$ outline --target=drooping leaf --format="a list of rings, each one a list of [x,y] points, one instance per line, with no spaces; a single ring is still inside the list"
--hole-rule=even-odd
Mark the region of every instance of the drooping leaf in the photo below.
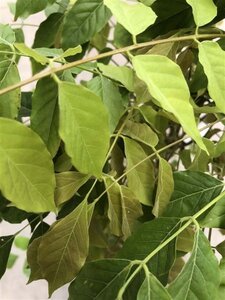
[[[105,108],[100,98],[89,90],[81,86],[66,82],[60,82],[59,87],[60,123],[60,134],[66,146],[66,151],[71,158],[74,165],[81,173],[93,175],[97,177],[101,176],[103,166],[109,144],[109,139],[108,116]]]
[[[140,145],[135,141],[128,138],[124,138],[126,158],[127,158],[127,172],[128,186],[134,193],[139,201],[144,204],[150,206],[153,204],[153,192],[155,183],[154,170],[153,164],[146,154]],[[138,166],[135,165],[140,163]],[[143,161],[142,163],[139,162]]]
[[[217,295],[220,282],[219,266],[216,258],[207,239],[202,231],[199,229],[196,233],[195,238],[195,242],[193,250],[191,256],[179,275],[173,282],[169,285],[168,290],[174,300],[184,300],[188,299],[190,300],[194,299],[199,300],[205,299],[206,300],[217,299]]]
[[[62,42],[63,48],[68,49],[66,48],[74,47],[78,45],[86,42],[104,27],[111,15],[109,9],[103,4],[103,0],[79,0],[75,2],[75,3],[65,16],[62,32]]]
[[[122,132],[123,134],[128,136],[134,139],[147,145],[147,146],[154,147],[158,144],[158,137],[156,133],[151,129],[151,127],[144,123],[138,123],[131,121],[128,120],[126,123],[124,128]]]
[[[225,113],[225,109],[224,105],[225,99],[225,89],[224,85],[225,67],[225,53],[216,42],[209,41],[205,41],[199,44],[199,59],[204,69],[206,75],[208,79],[208,90],[210,95],[215,102],[217,107],[221,110],[221,112]]]
[[[135,197],[133,193],[125,186],[121,186],[117,183],[113,182],[110,178],[105,178],[105,184],[107,189],[108,189],[107,193],[108,197],[108,215],[110,222],[110,227],[111,233],[117,236],[121,236],[124,239],[131,235],[133,226],[138,217],[142,216],[142,211],[140,203]]]
[[[197,0],[199,1],[191,0],[186,0],[188,4],[192,7],[194,19],[197,26],[204,26],[215,18],[217,14],[217,8],[213,1],[214,0]]]
[[[88,209],[87,202],[85,199],[77,208],[64,218],[58,221],[50,227],[49,231],[43,236],[39,248],[38,260],[40,265],[43,276],[48,282],[49,286],[49,294],[50,296],[56,289],[69,282],[76,276],[85,262],[88,252],[89,243],[88,232],[89,223],[88,216]]]
[[[9,257],[13,241],[14,240],[13,235],[9,235],[7,236],[1,236],[0,239],[0,277],[1,279],[6,270],[7,264]]]
[[[56,173],[56,184],[55,197],[55,201],[57,205],[58,206],[70,199],[78,190],[90,177],[90,176],[82,174],[78,172],[72,171],[68,172]]]
[[[44,65],[45,63],[46,65],[49,61],[49,59],[43,55],[40,54],[35,50],[26,46],[25,44],[21,43],[15,43],[14,45],[19,51],[21,53],[32,58],[36,61]]]
[[[198,211],[220,194],[223,188],[223,182],[209,175],[200,172],[188,171],[183,171],[179,172],[174,172],[174,192],[165,212],[164,211],[164,216],[177,217],[182,217],[194,215]]]
[[[0,24],[0,44],[4,44],[6,45],[13,44],[15,41],[16,40],[15,33],[9,25],[6,25]]]
[[[59,147],[60,142],[60,138],[58,133],[59,125],[59,120],[58,97],[58,89],[57,85],[53,79],[49,77],[46,77],[38,81],[37,85],[32,98],[31,128],[42,138],[53,158],[54,157]]]
[[[142,284],[138,292],[137,299],[138,300],[159,300],[157,299],[164,300],[172,300],[168,292],[167,291],[159,281],[155,277],[155,276],[150,273],[149,272]]]
[[[134,74],[132,69],[128,67],[124,66],[104,65],[106,64],[98,63],[98,67],[103,74],[104,75],[114,80],[119,82],[128,90],[132,92],[133,90],[134,92]]]
[[[152,211],[154,215],[158,217],[159,216],[163,215],[164,211],[167,210],[167,206],[169,202],[174,189],[174,183],[172,169],[170,164],[164,159],[160,157],[159,160],[159,165],[158,182],[155,203]]]
[[[124,105],[123,104],[123,99],[119,91],[119,87],[110,80],[102,76],[97,76],[87,83],[87,87],[91,90],[97,95],[102,98],[103,102],[105,105],[108,111],[109,117],[109,122],[110,132],[113,133],[118,124],[119,121],[125,109]]]
[[[24,125],[11,119],[0,118],[0,188],[4,196],[15,204],[20,209],[30,212],[41,212],[50,211],[55,209],[54,199],[55,177],[54,179],[53,164],[50,155],[38,135]]]
[[[48,0],[37,0],[39,1],[33,0],[17,0],[16,3],[15,19],[16,21],[18,17],[22,17],[25,18],[32,14],[36,13],[43,10],[47,5],[48,4]]]
[[[72,282],[69,288],[69,300],[73,300],[77,299],[82,300],[90,300],[94,299],[99,300],[112,299],[116,299],[118,294],[119,290],[125,282],[128,276],[131,269],[131,261],[124,259],[106,259],[104,260],[97,260],[86,264],[78,275],[76,279]]]
[[[179,219],[175,218],[158,218],[151,221],[147,222],[139,226],[139,227],[125,242],[122,249],[118,253],[117,257],[126,259],[135,260],[135,259],[142,260],[145,258],[164,241],[170,237],[173,233],[179,229],[180,224]],[[156,255],[152,257],[148,263],[148,266],[150,270],[163,284],[167,283],[168,275],[170,269],[174,262],[175,258],[175,246],[176,240],[174,239],[161,250]]]
[[[189,101],[190,93],[186,82],[178,65],[166,57],[157,55],[138,55],[133,58],[133,65],[138,77],[146,83],[151,94],[160,104],[162,108],[174,114],[188,135],[194,139],[199,146],[201,148],[207,152],[207,150],[202,140],[195,121],[193,109]]]
[[[19,108],[20,106],[20,91],[21,90],[18,89],[14,90],[9,92],[9,93],[1,95],[0,98],[0,116],[3,117],[15,119],[17,117]],[[0,60],[0,89],[7,87],[19,82],[21,80],[20,79],[17,67],[15,64],[15,62],[6,58],[4,58]]]
[[[109,8],[120,24],[133,35],[137,35],[146,30],[150,25],[154,24],[155,21],[157,17],[153,10],[149,7],[146,6],[141,3],[133,3],[132,5],[123,1],[119,0],[104,0],[105,5]]]

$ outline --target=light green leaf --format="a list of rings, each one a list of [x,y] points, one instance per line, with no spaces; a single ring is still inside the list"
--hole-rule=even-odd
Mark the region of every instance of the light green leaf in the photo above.
[[[151,94],[160,104],[162,108],[174,114],[188,135],[194,139],[199,146],[201,148],[207,152],[207,149],[202,140],[196,125],[193,109],[189,101],[190,95],[188,87],[181,70],[179,66],[165,56],[153,55],[140,55],[133,58],[133,65],[138,77],[146,83]]]
[[[127,170],[128,187],[132,190],[139,201],[144,204],[149,206],[153,205],[153,192],[155,183],[154,168],[152,163],[150,159],[147,159],[147,155],[139,144],[133,140],[128,138],[124,138],[126,158],[127,158]],[[133,167],[137,164],[142,161],[144,161],[136,167]],[[133,171],[128,171],[131,170]]]
[[[124,112],[125,108],[123,104],[123,99],[119,91],[119,87],[110,80],[102,76],[97,76],[87,83],[87,87],[103,100],[103,102],[105,105],[108,111],[109,117],[109,122],[110,132],[113,133],[117,126],[120,119]]]
[[[60,123],[60,134],[65,144],[67,153],[71,158],[74,165],[81,173],[93,175],[97,177],[101,176],[104,163],[109,144],[109,139],[110,135],[108,125],[108,116],[105,108],[100,98],[89,90],[81,86],[66,82],[60,82],[59,87]]]
[[[87,201],[83,200],[77,208],[64,218],[58,221],[50,227],[49,231],[43,236],[39,248],[38,260],[40,265],[43,276],[49,283],[49,297],[57,289],[63,285],[71,281],[78,273],[85,262],[88,252],[89,245],[88,230],[89,225]]]
[[[210,95],[215,102],[217,107],[221,110],[221,112],[225,113],[225,105],[224,107],[225,99],[225,87],[224,83],[225,71],[225,53],[216,42],[206,41],[199,44],[199,59],[204,69],[206,75],[208,79],[208,90]]]
[[[113,299],[117,299],[117,295],[120,289],[125,282],[130,272],[131,268],[131,264],[129,260],[123,259],[105,259],[103,260],[98,260],[87,263],[81,271],[76,278],[71,284],[69,288],[69,300],[90,300],[94,299],[99,300]]]
[[[90,176],[79,173],[80,172],[70,171],[72,172],[67,172],[57,173],[56,176],[56,184],[55,197],[55,201],[57,205],[58,206],[70,199],[78,190],[84,183],[86,183]]]
[[[166,209],[169,202],[174,189],[174,185],[173,174],[171,166],[166,160],[160,157],[159,160],[159,165],[158,182],[156,196],[155,203],[152,211],[155,216],[161,216]]]
[[[149,7],[146,6],[141,3],[132,3],[132,5],[121,0],[104,0],[105,5],[109,8],[120,24],[133,35],[137,35],[141,33],[147,29],[150,25],[154,24],[155,21],[157,17],[153,10]]]
[[[14,43],[16,39],[15,37],[15,33],[9,25],[6,25],[0,24],[0,44],[10,45]]]
[[[141,124],[142,123],[137,123],[128,120],[126,123],[124,128],[122,132],[123,134],[132,138],[133,139],[143,143],[147,145],[147,146],[154,147],[158,144],[158,137],[156,133],[145,123]]]
[[[149,273],[146,277],[141,286],[138,292],[137,299],[138,300],[172,300],[172,299],[167,291],[162,284],[158,281],[156,277],[150,273]]]
[[[86,42],[104,27],[111,15],[111,14],[107,7],[103,5],[103,0],[79,0],[75,2],[75,3],[65,16],[62,32],[62,44],[64,49],[77,46]]]
[[[197,26],[201,26],[205,25],[211,21],[216,17],[217,13],[217,8],[213,1],[214,0],[186,0],[187,3],[192,7],[194,19]]]
[[[174,172],[174,192],[170,201],[163,216],[180,217],[191,216],[198,212],[202,208],[220,194],[223,188],[223,182],[209,175],[200,172],[188,171],[183,171],[179,172]]]
[[[0,96],[0,116],[3,117],[15,119],[17,117],[19,108],[20,106],[20,89],[16,89],[12,91],[7,93]],[[2,89],[12,85],[19,82],[20,80],[19,73],[17,67],[13,61],[6,59],[1,59],[0,62],[0,89]]]
[[[31,123],[31,127],[43,140],[52,156],[54,157],[59,147],[60,143],[60,138],[58,133],[59,127],[59,119],[58,96],[58,89],[57,85],[54,80],[50,77],[46,77],[38,81],[36,88],[33,94],[32,101]]]
[[[55,210],[54,197],[55,181],[52,161],[50,155],[41,139],[40,139],[38,135],[24,125],[16,121],[0,117],[0,188],[4,196],[15,204],[20,209],[30,212],[37,212],[37,213]]]
[[[58,57],[58,59],[65,58],[71,56],[73,56],[77,54],[82,52],[82,48],[79,44],[79,46],[67,49],[63,54]]]
[[[120,66],[120,67],[112,65],[107,65],[100,63],[97,64],[97,65],[100,70],[103,74],[103,75],[108,77],[114,80],[119,82],[128,90],[132,92],[133,90],[134,92],[134,74],[132,69],[128,67],[124,66]]]
[[[108,201],[108,217],[110,221],[110,229],[112,234],[123,237],[125,239],[132,234],[132,228],[136,221],[142,214],[142,209],[139,201],[135,197],[133,193],[125,186],[121,186],[117,183],[115,183],[112,179],[108,178],[104,178],[105,184],[107,189]]]
[[[180,225],[179,219],[175,218],[158,218],[141,224],[138,228],[125,242],[122,249],[118,252],[117,257],[126,259],[135,260],[142,260],[167,239],[175,232],[179,229]],[[176,251],[175,247],[176,243],[176,239],[173,239],[170,243],[157,253],[157,255],[153,256],[148,263],[148,266],[151,272],[165,285],[168,281],[168,273],[174,262],[175,258]]]
[[[16,21],[18,17],[22,17],[25,18],[32,14],[36,13],[43,10],[47,5],[48,4],[48,0],[17,0],[16,3],[16,10],[15,15],[15,19]]]
[[[191,256],[179,275],[173,282],[169,285],[168,290],[174,300],[194,300],[192,299],[201,300],[208,300],[217,299],[217,295],[220,282],[220,275],[218,263],[209,243],[203,232],[199,229],[196,233],[195,238],[195,242],[193,250]]]
[[[1,279],[6,270],[7,266],[7,264],[9,257],[12,245],[14,238],[14,236],[13,235],[10,235],[6,236],[0,236],[0,277]]]
[[[10,253],[7,263],[7,269],[9,269],[13,268],[13,267],[15,264],[19,256],[12,253]]]
[[[18,248],[22,250],[27,250],[27,249],[29,242],[29,238],[22,236],[16,236],[14,240],[14,245]]]
[[[14,46],[23,54],[32,58],[36,61],[44,65],[48,63],[49,61],[49,59],[35,50],[26,46],[25,44],[21,43],[14,43]]]

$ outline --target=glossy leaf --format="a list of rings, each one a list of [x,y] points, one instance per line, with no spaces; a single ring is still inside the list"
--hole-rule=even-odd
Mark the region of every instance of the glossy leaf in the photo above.
[[[193,296],[197,299],[201,300],[204,299],[206,300],[217,299],[218,288],[220,283],[220,276],[218,263],[216,258],[207,239],[202,231],[198,230],[195,236],[195,242],[193,250],[191,256],[179,275],[171,284],[168,289],[169,292],[174,300],[185,300],[187,299],[192,300]]]
[[[101,176],[103,166],[109,144],[109,139],[108,116],[105,108],[100,98],[89,90],[81,86],[66,82],[60,82],[59,87],[60,122],[60,134],[66,146],[66,151],[71,158],[74,165],[81,173],[93,175],[97,177]]]
[[[20,91],[21,90],[17,89],[5,94],[1,95],[0,98],[0,116],[3,117],[15,119],[17,117],[19,108],[20,106]],[[6,58],[4,58],[0,60],[0,89],[2,89],[12,85],[19,82],[21,80],[20,79],[17,67],[14,62]]]
[[[109,122],[110,132],[113,133],[117,126],[120,119],[123,114],[125,109],[122,96],[120,94],[118,86],[115,84],[110,80],[102,76],[97,76],[87,83],[87,87],[91,90],[97,95],[101,98],[108,111],[109,117]]]
[[[127,172],[128,186],[134,193],[139,201],[144,204],[150,206],[153,204],[153,192],[155,183],[154,170],[153,165],[151,161],[146,154],[140,145],[135,141],[128,138],[124,138],[126,158],[127,158]],[[137,166],[135,165],[141,163]]]
[[[38,259],[43,277],[48,281],[49,287],[49,294],[50,296],[56,289],[69,282],[76,276],[85,262],[88,252],[89,241],[88,236],[88,229],[89,225],[88,216],[88,208],[87,203],[84,199],[78,207],[64,218],[58,221],[50,227],[49,231],[43,236],[39,248],[39,252]]]
[[[122,132],[123,134],[128,136],[135,140],[136,140],[143,143],[147,145],[147,146],[154,147],[158,144],[158,137],[157,135],[147,124],[143,123],[136,123],[128,120],[126,123],[124,128]]]
[[[199,44],[199,59],[204,69],[206,75],[208,79],[208,90],[210,95],[215,102],[217,107],[221,110],[221,112],[225,113],[224,103],[225,101],[225,88],[224,84],[225,68],[225,51],[223,51],[217,43],[210,41],[205,41]]]
[[[155,21],[157,17],[153,10],[149,7],[146,6],[141,3],[134,3],[131,5],[128,3],[124,2],[120,0],[104,0],[105,5],[109,8],[120,24],[133,35],[137,35],[146,30],[150,25],[154,24]]]
[[[157,279],[155,276],[150,273],[149,272],[142,284],[138,292],[137,299],[138,300],[159,300],[157,299],[164,300],[172,300],[169,294],[165,288],[163,286]]]
[[[71,198],[86,181],[88,180],[90,176],[79,173],[80,172],[70,171],[72,172],[67,172],[57,173],[56,176],[56,184],[55,197],[55,201],[58,206],[62,204]]]
[[[198,211],[220,194],[223,188],[223,182],[209,175],[200,172],[186,171],[183,171],[174,173],[174,181],[175,185],[174,188],[174,192],[170,201],[163,216],[178,217],[182,217],[194,215]]]
[[[103,5],[103,0],[77,0],[75,3],[66,15],[63,26],[62,35],[62,42],[63,48],[67,48],[74,47],[78,45],[86,42],[104,27],[111,15],[107,7]]]
[[[10,235],[6,236],[1,236],[0,239],[0,277],[1,279],[6,270],[7,266],[7,264],[9,257],[12,245],[14,239],[13,235]]]
[[[0,159],[0,188],[4,196],[15,204],[19,208],[29,212],[42,212],[55,210],[54,197],[55,180],[51,158],[44,144],[37,134],[22,124],[13,120],[2,118],[0,118],[0,150],[1,154]]]
[[[108,189],[107,193],[108,197],[108,215],[110,222],[110,227],[111,233],[117,236],[122,236],[124,240],[131,235],[133,226],[137,220],[142,214],[142,209],[139,201],[135,197],[133,193],[126,187],[114,182],[109,178],[105,178],[105,184],[107,189]]]
[[[213,1],[214,0],[197,0],[199,1],[191,0],[186,0],[187,2],[192,8],[195,22],[197,26],[204,26],[215,18],[217,14],[217,8]]]
[[[120,66],[120,67],[112,65],[107,65],[100,63],[98,63],[98,67],[103,74],[103,75],[121,83],[126,89],[130,91],[134,91],[134,74],[132,69],[128,67],[124,66]]]
[[[161,244],[164,241],[171,236],[174,232],[178,230],[180,225],[179,219],[175,218],[158,218],[151,221],[147,222],[139,226],[139,227],[125,242],[122,249],[118,253],[117,257],[122,258],[133,260],[137,259],[142,260]],[[176,240],[174,239],[161,250],[156,255],[151,258],[148,264],[150,270],[162,283],[166,283],[168,278],[168,274],[170,269],[174,262],[175,258],[175,246]]]
[[[78,275],[76,279],[72,282],[69,288],[69,300],[74,300],[79,298],[81,300],[90,300],[94,299],[99,300],[112,299],[116,299],[119,290],[125,282],[128,276],[131,269],[131,265],[129,260],[121,259],[106,259],[104,260],[97,260],[86,264]]]
[[[188,87],[179,66],[166,57],[157,55],[139,55],[133,58],[133,65],[138,77],[146,83],[151,94],[160,104],[162,108],[174,114],[188,135],[194,139],[199,146],[201,148],[207,152],[207,150],[202,140],[195,121],[193,109],[189,101],[190,95]]]
[[[59,125],[59,120],[58,97],[58,90],[57,85],[53,79],[49,77],[42,79],[38,82],[32,98],[31,128],[42,138],[53,158],[54,157],[59,147],[60,142],[60,138],[58,133]]]
[[[158,182],[156,195],[155,202],[152,213],[157,217],[163,215],[164,211],[166,211],[172,194],[174,189],[174,183],[172,169],[170,164],[164,159],[160,157],[159,160],[159,165]]]

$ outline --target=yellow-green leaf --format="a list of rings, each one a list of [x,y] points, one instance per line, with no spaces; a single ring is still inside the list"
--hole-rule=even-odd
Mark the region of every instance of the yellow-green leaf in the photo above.
[[[205,25],[211,21],[216,17],[217,13],[217,8],[213,1],[214,0],[186,0],[187,3],[192,7],[194,19],[197,26],[201,26]]]

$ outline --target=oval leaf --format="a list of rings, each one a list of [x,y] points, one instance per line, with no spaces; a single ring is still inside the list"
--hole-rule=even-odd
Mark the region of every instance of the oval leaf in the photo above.
[[[16,121],[0,117],[0,188],[4,196],[15,204],[20,209],[30,212],[41,212],[50,211],[55,209],[54,200],[55,179],[51,157],[44,144],[37,134],[22,124]]]
[[[211,21],[216,17],[217,13],[217,8],[213,1],[214,0],[186,0],[186,1],[192,8],[195,22],[197,26],[201,26],[205,25]]]
[[[108,116],[105,108],[100,98],[86,88],[67,82],[60,82],[59,87],[60,123],[60,134],[66,146],[66,151],[71,158],[74,165],[81,173],[93,175],[97,177],[101,176],[104,163],[109,144],[109,137],[110,139]]]

